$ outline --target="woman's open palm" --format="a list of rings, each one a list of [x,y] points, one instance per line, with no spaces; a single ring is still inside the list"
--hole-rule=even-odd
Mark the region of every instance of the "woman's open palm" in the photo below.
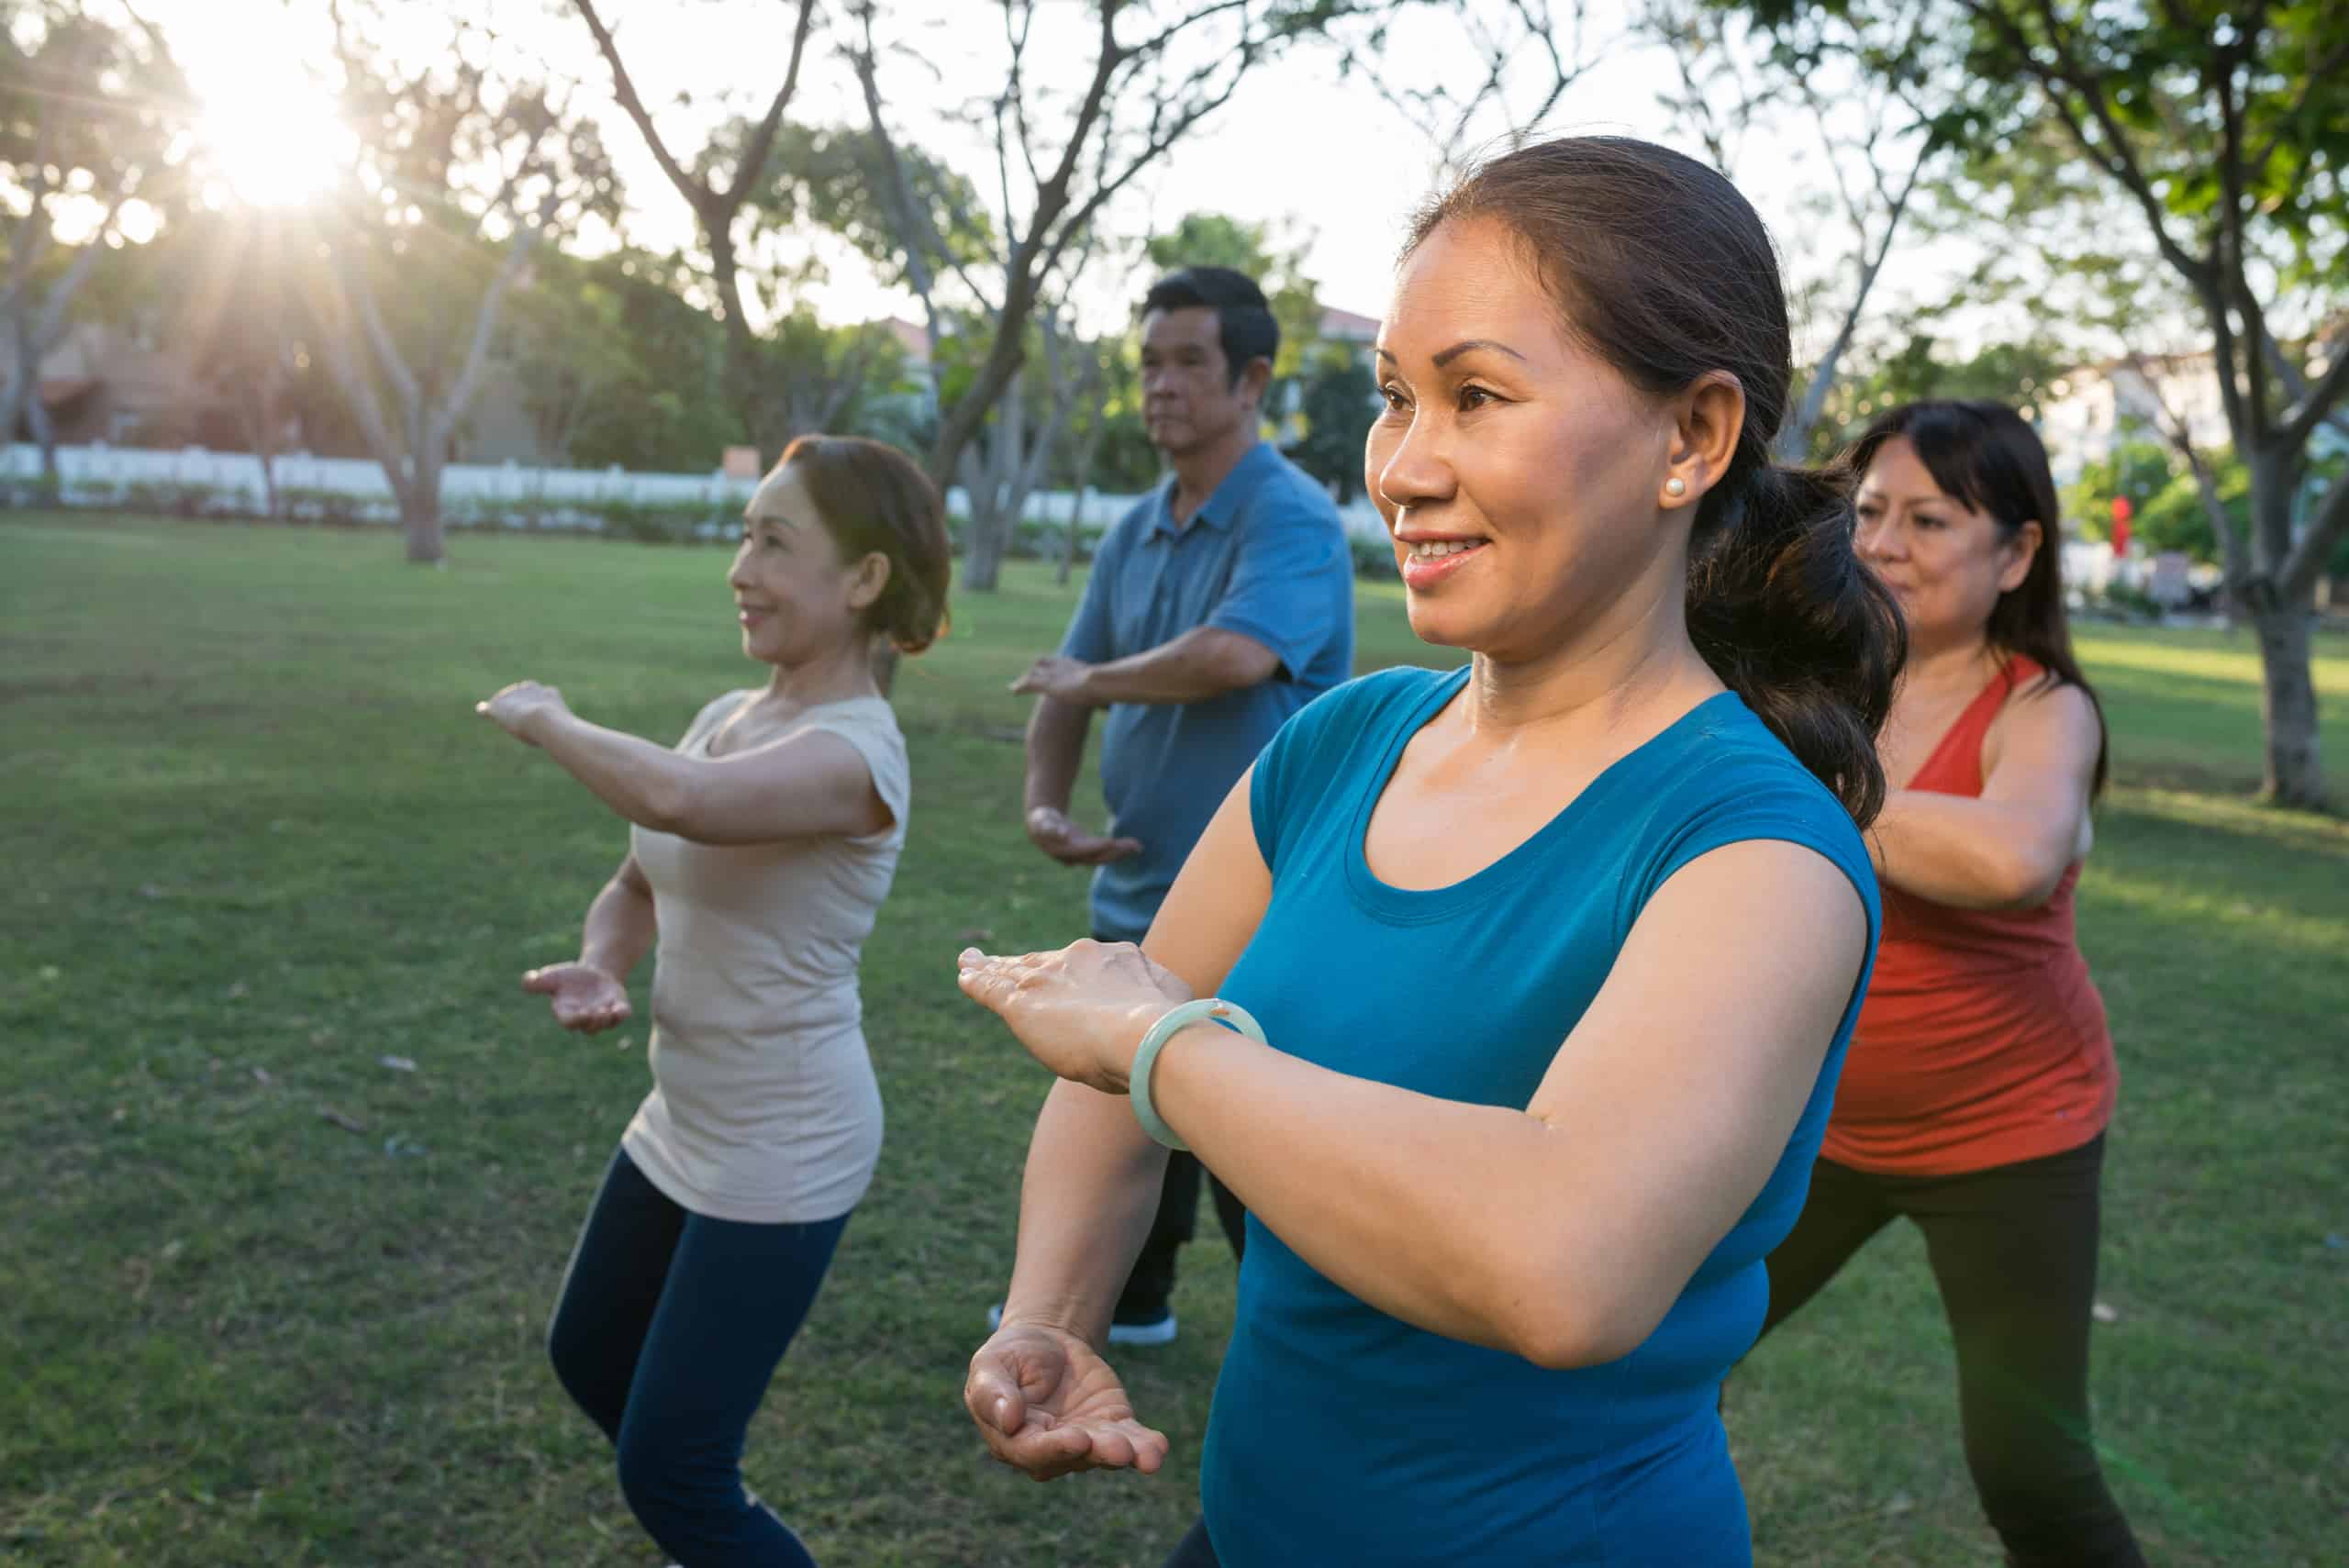
[[[995,1457],[1040,1481],[1093,1468],[1131,1468],[1149,1474],[1160,1469],[1168,1448],[1165,1436],[1136,1420],[1128,1395],[1108,1362],[1084,1340],[1054,1326],[1008,1320],[974,1355],[966,1381],[965,1404]]]
[[[554,1019],[564,1028],[584,1033],[597,1032],[626,1021],[633,1012],[624,985],[611,974],[586,963],[571,962],[526,972],[521,980],[525,991],[549,996]]]

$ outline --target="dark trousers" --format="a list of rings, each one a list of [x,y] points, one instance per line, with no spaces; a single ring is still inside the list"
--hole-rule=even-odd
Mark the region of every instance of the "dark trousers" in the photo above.
[[[2017,1568],[2143,1568],[2143,1554],[2101,1475],[2091,1438],[2087,1395],[2088,1346],[2096,1273],[2103,1137],[2050,1157],[1954,1176],[1908,1177],[1864,1173],[1823,1160],[1815,1163],[1808,1202],[1792,1233],[1768,1259],[1770,1295],[1764,1335],[1808,1301],[1870,1237],[1897,1217],[1909,1218],[1921,1229],[1954,1340],[1965,1457],[1982,1505]]]
[[[1153,1322],[1166,1316],[1175,1278],[1177,1250],[1195,1237],[1198,1194],[1203,1178],[1208,1184],[1219,1220],[1237,1256],[1244,1252],[1246,1209],[1235,1195],[1186,1151],[1171,1152],[1160,1201],[1150,1230],[1114,1311],[1115,1323]]]
[[[751,1224],[715,1219],[686,1211],[653,1186],[623,1152],[616,1154],[578,1240],[549,1330],[549,1352],[562,1386],[616,1444],[619,1483],[631,1511],[661,1548],[685,1568],[813,1568],[813,1560],[793,1532],[742,1484],[739,1464],[747,1428],[788,1344],[813,1302],[849,1217],[811,1224]]]
[[[1196,1523],[1181,1540],[1164,1563],[1163,1568],[1221,1568],[1203,1520]]]

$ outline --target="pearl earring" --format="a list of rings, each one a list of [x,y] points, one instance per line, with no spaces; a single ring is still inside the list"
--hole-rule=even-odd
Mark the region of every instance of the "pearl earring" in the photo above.
[[[1667,480],[1664,488],[1667,495],[1677,498],[1685,495],[1687,486],[1683,480],[1675,476]]]

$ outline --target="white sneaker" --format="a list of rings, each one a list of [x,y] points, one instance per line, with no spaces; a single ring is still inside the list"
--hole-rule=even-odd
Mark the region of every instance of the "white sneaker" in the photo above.
[[[1177,1336],[1177,1322],[1171,1309],[1157,1320],[1135,1324],[1111,1324],[1107,1340],[1111,1345],[1143,1347],[1160,1346],[1172,1342]],[[996,1302],[987,1309],[987,1322],[991,1331],[1000,1329],[1004,1305]]]
[[[1112,1322],[1108,1334],[1108,1342],[1113,1345],[1145,1347],[1162,1346],[1170,1343],[1176,1338],[1178,1323],[1171,1308],[1160,1318],[1150,1322],[1121,1324]]]

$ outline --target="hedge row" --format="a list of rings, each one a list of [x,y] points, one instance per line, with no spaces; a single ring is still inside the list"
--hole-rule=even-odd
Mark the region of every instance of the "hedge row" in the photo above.
[[[397,507],[390,496],[362,496],[340,491],[288,486],[278,491],[278,517],[268,518],[266,497],[257,488],[172,483],[48,482],[17,480],[0,483],[0,504],[17,507],[86,509],[150,516],[350,527],[395,525]],[[731,543],[740,523],[730,501],[645,502],[623,498],[572,499],[451,496],[443,501],[442,522],[451,530],[558,531],[660,544]],[[1066,523],[1029,518],[1019,523],[1008,552],[1012,559],[1057,561],[1065,548]],[[1349,543],[1358,576],[1392,579],[1397,575],[1391,550],[1384,542],[1353,539]],[[1088,561],[1104,529],[1087,525],[1079,529],[1079,558]],[[967,518],[950,517],[950,530],[959,552],[965,539]]]

